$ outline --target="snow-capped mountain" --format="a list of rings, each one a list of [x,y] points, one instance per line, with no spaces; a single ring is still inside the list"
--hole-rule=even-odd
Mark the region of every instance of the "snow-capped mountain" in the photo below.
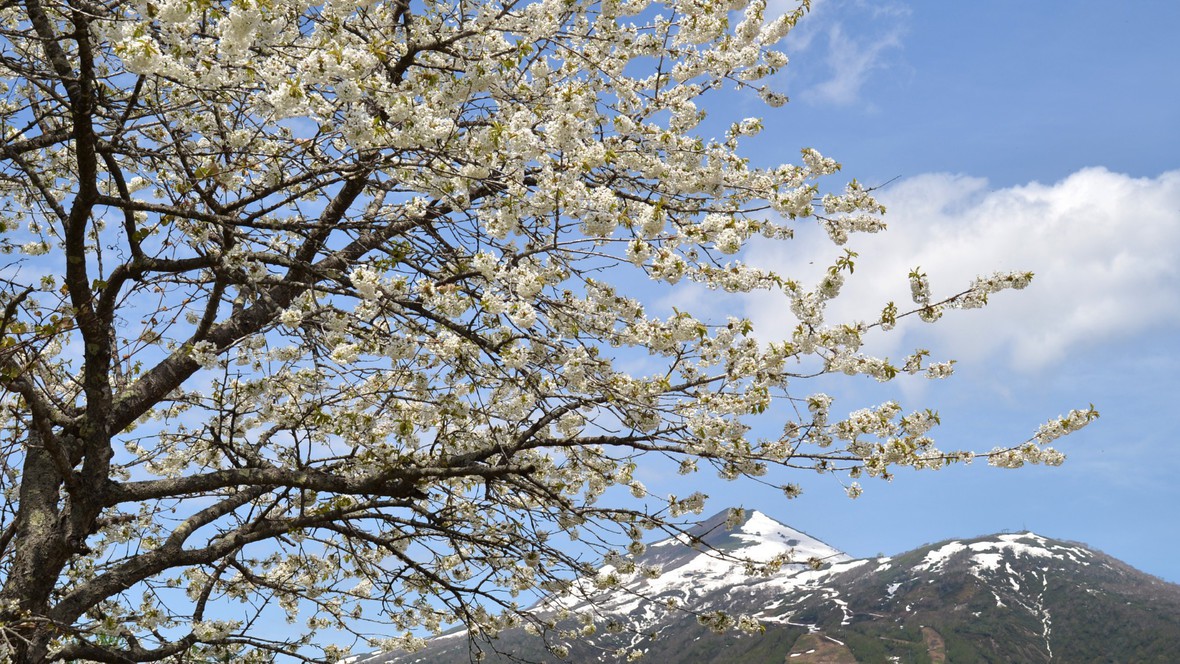
[[[657,567],[661,572],[658,577],[648,578],[638,573],[628,580],[622,592],[594,593],[585,598],[575,595],[554,598],[543,604],[575,611],[587,609],[589,605],[627,615],[629,606],[656,603],[666,606],[671,599],[684,607],[700,608],[700,600],[716,591],[744,585],[758,580],[757,575],[766,573],[765,566],[778,560],[783,564],[775,566],[775,572],[785,577],[806,569],[850,560],[849,556],[817,539],[780,523],[757,511],[750,511],[731,528],[728,524],[728,509],[698,524],[684,534],[656,542],[634,560],[637,567]],[[605,567],[605,574],[615,570]]]
[[[663,572],[653,579],[636,572],[607,590],[547,599],[536,608],[560,620],[559,627],[544,637],[514,631],[478,645],[490,661],[558,661],[545,645],[569,645],[568,662],[614,662],[641,651],[645,661],[665,663],[727,662],[758,663],[858,662],[1087,661],[1174,662],[1180,649],[1180,587],[1160,581],[1079,544],[1054,540],[1031,533],[1003,534],[926,546],[897,556],[855,560],[819,540],[751,510],[729,528],[726,510],[680,536],[655,543],[633,561],[638,569],[657,564]],[[412,654],[385,654],[363,660],[367,664],[416,662],[422,664],[471,661],[473,644],[461,634],[432,640],[425,651]],[[732,630],[715,633],[719,613],[755,618],[762,628],[753,634]],[[561,638],[561,630],[581,632],[578,639]],[[602,574],[619,572],[608,565]]]

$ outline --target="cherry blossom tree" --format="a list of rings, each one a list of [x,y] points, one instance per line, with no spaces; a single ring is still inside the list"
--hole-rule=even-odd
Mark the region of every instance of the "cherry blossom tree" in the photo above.
[[[703,507],[704,495],[654,496],[634,478],[640,463],[677,463],[682,473],[717,472],[727,479],[758,478],[795,495],[792,468],[852,475],[888,477],[892,467],[936,468],[982,455],[1003,466],[1062,460],[1046,443],[1096,417],[1091,408],[1052,421],[1027,441],[989,452],[939,451],[928,436],[937,414],[889,403],[855,411],[808,387],[808,377],[842,372],[887,381],[901,374],[948,375],[950,363],[930,363],[924,350],[896,363],[861,353],[862,342],[910,315],[934,322],[947,309],[982,306],[994,291],[1025,286],[1031,274],[995,274],[940,300],[919,270],[910,275],[914,303],[886,303],[860,321],[827,321],[824,311],[855,264],[851,251],[813,285],[735,259],[748,242],[788,241],[799,226],[818,223],[838,246],[852,233],[883,230],[878,202],[857,182],[827,190],[838,163],[806,148],[795,163],[755,169],[740,152],[762,121],[738,118],[708,139],[704,107],[721,93],[776,107],[787,100],[762,82],[787,64],[778,46],[807,8],[770,16],[764,0],[493,0],[329,0],[4,0],[0,5],[0,251],[0,427],[0,649],[10,662],[267,661],[275,656],[331,661],[347,651],[314,642],[319,628],[354,634],[357,647],[370,648],[369,636],[405,635],[375,645],[413,647],[419,634],[459,622],[481,637],[532,620],[522,598],[567,588],[606,554]],[[682,282],[731,293],[778,290],[800,321],[786,339],[760,342],[745,320],[648,313],[641,285]],[[282,635],[258,626],[275,611],[298,623]],[[754,417],[776,417],[781,436],[754,436]],[[568,534],[583,539],[581,554],[562,549]]]

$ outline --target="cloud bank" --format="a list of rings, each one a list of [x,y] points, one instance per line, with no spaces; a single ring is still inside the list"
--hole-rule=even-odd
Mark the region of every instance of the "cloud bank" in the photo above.
[[[1016,368],[1036,372],[1078,352],[1093,352],[1104,343],[1103,352],[1126,353],[1116,345],[1153,330],[1173,330],[1180,325],[1180,169],[1152,178],[1137,178],[1099,168],[1085,168],[1052,185],[1036,183],[992,190],[984,179],[944,174],[919,175],[891,186],[878,197],[888,208],[886,233],[852,238],[848,245],[861,255],[841,297],[830,308],[829,322],[873,319],[885,302],[910,303],[906,274],[918,265],[929,275],[936,296],[957,293],[977,275],[999,270],[1031,270],[1037,275],[1025,291],[998,293],[983,310],[951,312],[934,326],[912,321],[898,327],[898,333],[875,340],[868,350],[893,355],[920,345],[962,359],[1002,357]],[[755,246],[748,256],[751,263],[776,267],[785,273],[815,280],[823,272],[823,260],[799,264],[794,256],[834,258],[843,253],[818,232],[806,231],[793,244]],[[746,300],[747,313],[762,331],[791,330],[795,324],[779,295],[759,294]]]

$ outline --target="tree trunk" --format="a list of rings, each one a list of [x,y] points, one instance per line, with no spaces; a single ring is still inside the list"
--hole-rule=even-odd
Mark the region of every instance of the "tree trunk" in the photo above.
[[[9,575],[0,591],[0,604],[4,621],[17,625],[8,633],[18,637],[9,641],[11,662],[21,664],[45,661],[51,636],[55,631],[48,618],[49,598],[70,551],[62,536],[64,532],[60,509],[62,478],[49,450],[36,430],[30,430],[19,494],[20,506],[15,542],[19,544],[14,551]]]

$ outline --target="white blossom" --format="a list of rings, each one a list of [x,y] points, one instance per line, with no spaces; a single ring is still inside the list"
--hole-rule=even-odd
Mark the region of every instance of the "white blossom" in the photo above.
[[[360,348],[357,344],[347,343],[341,343],[332,350],[331,359],[338,364],[347,365],[354,363],[358,359],[360,352]]]
[[[215,344],[207,341],[199,341],[191,345],[189,352],[189,356],[203,368],[208,369],[213,368],[217,365],[218,359],[218,350]]]

